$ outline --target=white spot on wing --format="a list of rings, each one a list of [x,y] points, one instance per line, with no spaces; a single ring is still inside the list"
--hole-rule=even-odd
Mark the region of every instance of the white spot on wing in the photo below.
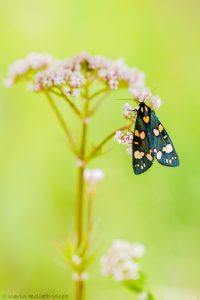
[[[154,135],[156,136],[160,135],[158,134],[160,133],[158,129],[153,129]]]
[[[167,144],[166,147],[163,147],[163,152],[169,153],[173,151],[173,148],[171,144]]]
[[[160,151],[159,151],[156,156],[158,160],[160,160],[162,156],[162,152]]]
[[[134,156],[136,159],[140,159],[144,156],[144,152],[136,151],[134,152]]]

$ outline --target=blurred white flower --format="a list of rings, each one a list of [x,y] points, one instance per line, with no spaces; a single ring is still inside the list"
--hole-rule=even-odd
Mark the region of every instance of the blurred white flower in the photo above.
[[[75,88],[76,87],[82,87],[80,86],[84,85],[85,81],[85,79],[82,73],[78,71],[76,71],[71,74],[69,82],[70,86]]]
[[[85,163],[83,160],[79,159],[77,159],[76,162],[76,166],[81,168],[84,167]]]
[[[51,64],[52,60],[52,58],[50,55],[46,54],[34,53],[30,53],[23,59],[16,60],[13,64],[10,65],[7,79],[5,79],[4,84],[8,87],[12,86],[16,81],[19,77],[25,75],[28,71],[33,70],[39,70],[47,67]]]
[[[159,96],[152,96],[150,103],[153,108],[155,109],[159,109],[162,103],[162,102]]]
[[[80,90],[79,88],[76,88],[72,89],[72,91],[71,96],[74,97],[78,97],[79,96],[81,91]]]
[[[133,111],[133,107],[128,104],[130,103],[126,103],[123,108],[123,115],[126,119],[130,119],[132,117]]]
[[[144,254],[145,253],[145,249],[144,245],[143,245],[139,243],[135,243],[131,245],[132,253],[133,257],[137,259],[141,258]]]
[[[130,88],[129,90],[133,97],[137,100],[141,102],[143,102],[149,99],[151,96],[152,95],[150,91],[148,91],[150,90],[146,88],[140,89],[133,87],[134,88]]]
[[[103,179],[105,175],[104,174],[103,170],[99,169],[93,169],[95,170],[87,169],[84,172],[84,176],[85,182],[86,180],[89,184],[93,185],[97,183],[99,181]]]
[[[74,254],[73,256],[72,254],[72,262],[76,265],[80,265],[82,262],[82,258],[79,256]]]
[[[118,142],[119,144],[123,143],[124,132],[123,134],[123,132],[118,130],[117,132],[116,130],[116,133],[114,137],[114,140]]]
[[[121,240],[117,240],[113,242],[111,247],[108,251],[106,255],[102,257],[101,262],[101,272],[103,276],[112,276],[114,280],[118,281],[131,280],[136,280],[139,278],[139,274],[140,266],[138,260],[144,252],[144,246],[138,243],[132,244],[127,241]]]
[[[127,149],[127,153],[130,154],[132,154],[132,147],[133,135],[131,131],[124,132],[122,131],[116,131],[116,133],[114,137],[114,140],[118,142],[119,144],[123,144],[126,145]]]
[[[143,292],[139,294],[138,295],[138,299],[141,300],[147,300],[148,298],[148,293],[147,292]]]

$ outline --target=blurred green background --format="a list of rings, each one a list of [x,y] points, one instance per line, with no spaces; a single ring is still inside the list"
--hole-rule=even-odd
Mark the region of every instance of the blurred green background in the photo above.
[[[200,105],[200,17],[200,2],[196,0],[143,1],[125,0],[116,1],[18,0],[9,0],[0,2],[0,79],[6,76],[8,65],[14,60],[24,56],[29,52],[48,52],[59,58],[69,57],[85,50],[114,59],[124,58],[129,66],[137,66],[147,74],[147,85],[165,101],[158,114],[171,136],[181,159],[181,167],[176,169],[165,168],[155,163],[151,170],[141,176],[134,176],[131,165],[131,158],[126,155],[124,147],[111,143],[112,150],[105,156],[94,161],[91,166],[103,168],[107,175],[97,192],[95,214],[100,221],[98,243],[100,257],[110,245],[113,239],[121,238],[144,243],[148,249],[143,262],[143,269],[148,273],[149,285],[159,300],[200,300],[200,161],[199,157],[200,141],[199,113]],[[1,83],[0,96],[0,128],[1,136],[0,159],[0,292],[37,293],[67,293],[73,300],[74,289],[69,269],[64,269],[56,249],[56,243],[65,239],[74,229],[75,188],[76,180],[75,164],[69,150],[63,133],[43,95],[36,95],[27,91],[25,85],[21,84],[9,90],[5,89]],[[119,284],[100,276],[98,258],[91,268],[87,290],[88,300],[113,299],[118,300],[133,299],[132,294]],[[106,133],[122,124],[121,109],[123,102],[113,100],[112,95],[109,101],[101,107],[91,129],[93,140],[99,141]],[[67,108],[62,109],[71,121],[74,132],[78,132],[77,125],[68,113]]]

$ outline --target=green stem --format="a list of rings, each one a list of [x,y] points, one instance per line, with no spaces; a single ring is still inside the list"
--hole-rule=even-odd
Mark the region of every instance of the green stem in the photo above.
[[[86,150],[87,140],[88,130],[88,126],[87,122],[84,121],[88,114],[89,108],[89,102],[90,100],[88,94],[88,89],[86,88],[85,102],[84,107],[84,112],[82,121],[82,129],[81,140],[79,158],[83,163],[83,164],[80,168],[79,166],[78,175],[78,184],[77,199],[76,220],[77,243],[77,250],[80,251],[83,241],[84,217],[83,219],[84,213],[84,191],[85,187],[84,174],[85,166]],[[82,300],[84,296],[84,287],[85,289],[84,281],[78,281],[76,285],[76,300]]]
[[[81,119],[82,119],[82,117],[81,113],[77,107],[65,94],[60,88],[58,93],[55,89],[51,89],[51,92],[56,95],[62,98],[64,98],[64,99],[69,105],[76,115]]]
[[[61,126],[65,132],[66,135],[71,149],[74,154],[78,153],[77,152],[75,144],[72,136],[70,131],[58,109],[49,93],[48,92],[44,93],[46,94],[48,101],[58,120]]]
[[[96,145],[89,155],[86,160],[87,163],[94,158],[105,144],[112,138],[113,138],[116,133],[116,131],[122,131],[128,129],[130,129],[132,126],[134,122],[132,120],[129,124],[119,128],[116,130],[112,132],[107,136],[98,144]]]
[[[76,284],[76,300],[82,300],[83,298],[84,284],[84,282],[82,281],[77,281]]]

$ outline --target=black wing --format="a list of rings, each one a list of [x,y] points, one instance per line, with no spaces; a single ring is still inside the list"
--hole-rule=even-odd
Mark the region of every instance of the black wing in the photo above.
[[[137,175],[143,173],[151,167],[153,162],[154,157],[151,148],[147,131],[147,126],[144,122],[141,115],[138,115],[136,121],[136,122],[133,139],[132,154],[132,161],[134,173]]]
[[[151,111],[150,124],[150,130],[151,132],[150,137],[150,142],[153,154],[159,163],[165,166],[174,167],[179,166],[179,160],[178,155],[168,134],[164,127],[161,123],[153,110]]]

